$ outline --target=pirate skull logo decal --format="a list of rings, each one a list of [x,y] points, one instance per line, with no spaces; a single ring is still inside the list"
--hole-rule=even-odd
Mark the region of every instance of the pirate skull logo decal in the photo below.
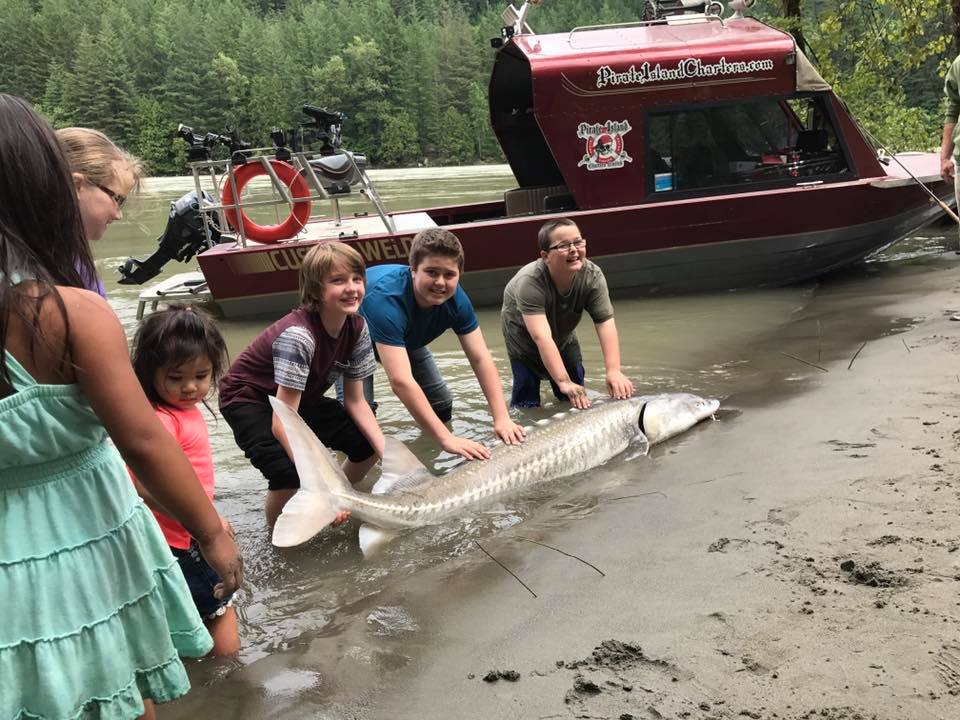
[[[589,171],[614,169],[622,167],[633,160],[625,150],[624,137],[631,129],[630,122],[626,120],[618,122],[609,121],[595,124],[580,123],[577,132],[577,137],[585,141],[585,152],[577,167],[585,166]]]

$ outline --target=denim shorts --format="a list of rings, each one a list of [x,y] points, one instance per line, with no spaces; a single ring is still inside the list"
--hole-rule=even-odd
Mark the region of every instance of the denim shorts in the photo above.
[[[215,586],[222,581],[220,576],[213,570],[202,556],[195,540],[191,540],[191,544],[189,549],[170,548],[177,560],[192,596],[194,602],[203,620],[211,620],[225,613],[226,609],[233,604],[233,595],[222,599],[214,598],[213,591]]]

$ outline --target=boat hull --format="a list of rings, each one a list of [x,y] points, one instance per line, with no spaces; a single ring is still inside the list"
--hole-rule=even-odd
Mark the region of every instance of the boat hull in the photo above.
[[[588,241],[588,256],[602,267],[612,290],[645,295],[710,291],[797,283],[853,263],[934,220],[942,211],[915,182],[889,177],[685,199],[601,210],[568,212]],[[413,213],[455,232],[465,248],[466,265],[462,283],[476,306],[499,305],[504,285],[519,267],[537,257],[536,238],[538,228],[555,214],[503,218],[504,204],[494,202],[462,207],[430,209]],[[314,240],[241,248],[231,245],[219,245],[198,257],[212,296],[225,316],[276,314],[296,307],[299,264]],[[368,265],[405,262],[415,227],[399,234],[374,233],[345,240],[360,251]],[[938,178],[924,177],[932,191],[949,203],[953,198],[952,187]]]

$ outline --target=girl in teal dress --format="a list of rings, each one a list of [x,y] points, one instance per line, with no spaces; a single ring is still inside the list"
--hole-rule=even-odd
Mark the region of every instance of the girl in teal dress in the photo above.
[[[216,594],[233,593],[243,574],[237,548],[199,484],[188,460],[153,412],[130,365],[124,332],[108,304],[97,294],[80,288],[95,273],[70,176],[51,129],[23,100],[0,93],[0,609],[0,720],[121,720],[154,716],[153,703],[176,699],[190,688],[180,656],[201,656],[211,648],[211,640],[198,615],[180,571],[149,509],[138,498],[123,465],[125,461],[156,500],[197,539],[201,552],[223,580]]]

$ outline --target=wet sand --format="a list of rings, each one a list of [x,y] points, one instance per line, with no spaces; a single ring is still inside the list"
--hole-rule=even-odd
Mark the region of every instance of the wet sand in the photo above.
[[[520,523],[481,538],[482,547],[516,574],[523,585],[474,545],[450,559],[408,572],[391,570],[374,596],[331,606],[334,589],[315,588],[308,597],[275,597],[273,602],[330,613],[330,622],[307,632],[295,613],[272,642],[238,662],[191,663],[194,691],[159,711],[166,720],[207,715],[246,718],[578,718],[718,720],[955,720],[960,684],[960,476],[957,462],[960,451],[960,323],[948,320],[960,307],[960,257],[951,253],[916,268],[881,269],[820,285],[787,322],[764,336],[703,350],[696,363],[731,363],[741,369],[721,380],[719,417],[653,450],[650,457],[613,461],[589,474],[557,485]],[[316,553],[354,545],[318,543]],[[375,572],[356,557],[353,573]]]
[[[960,436],[959,323],[949,321],[949,312],[960,311],[960,263],[945,259],[951,266],[936,272],[885,280],[872,310],[860,306],[834,317],[827,333],[800,333],[782,349],[808,361],[819,361],[827,373],[781,355],[780,370],[724,400],[720,418],[657,450],[640,464],[635,484],[615,487],[579,518],[573,501],[569,523],[540,523],[536,516],[484,542],[484,548],[522,578],[525,587],[479,551],[419,573],[378,597],[380,607],[404,608],[418,628],[398,638],[394,658],[351,663],[350,634],[303,651],[305,663],[313,653],[334,652],[341,658],[312,701],[302,696],[297,717],[424,718],[621,718],[888,720],[956,718],[960,679],[960,482],[957,465]],[[594,564],[588,565],[527,540],[546,543]],[[898,318],[913,319],[905,331],[888,334]],[[556,515],[568,498],[557,498],[544,510]],[[375,678],[352,674],[362,664]],[[591,480],[603,486],[603,468]]]

